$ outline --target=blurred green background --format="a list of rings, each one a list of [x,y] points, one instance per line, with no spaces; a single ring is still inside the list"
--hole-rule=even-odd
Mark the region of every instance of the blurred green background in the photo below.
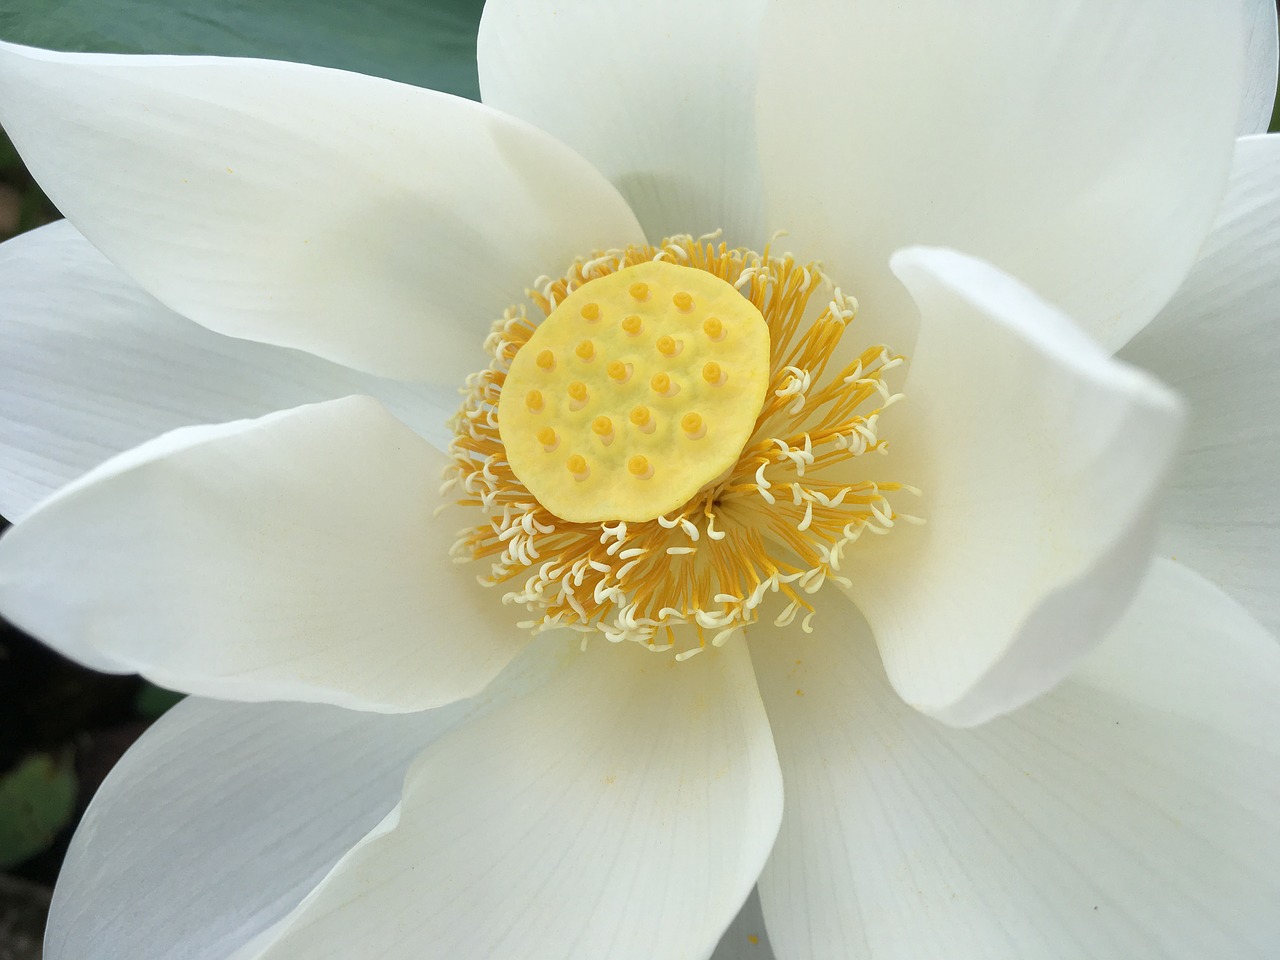
[[[258,0],[0,0],[0,39],[63,50],[252,56],[294,60],[359,71],[478,98],[473,49],[482,0],[274,0],[268,5]],[[75,823],[112,765],[147,727],[180,697],[135,677],[103,676],[70,663],[0,621],[0,960],[30,960],[39,956],[39,941],[50,892]],[[59,215],[26,171],[11,143],[0,133],[0,241],[54,220]],[[1280,130],[1279,109],[1270,128]]]

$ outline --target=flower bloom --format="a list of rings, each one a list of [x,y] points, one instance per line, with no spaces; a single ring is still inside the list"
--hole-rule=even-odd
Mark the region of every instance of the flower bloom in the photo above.
[[[1276,338],[1268,331],[1280,264],[1280,140],[1261,135],[1276,80],[1275,7],[1259,2],[1019,4],[601,3],[561,8],[497,0],[486,7],[477,50],[485,106],[356,74],[268,61],[63,54],[0,46],[0,119],[67,220],[0,247],[1,510],[18,521],[0,543],[0,611],[71,658],[195,693],[139,740],[95,798],[69,853],[50,919],[48,958],[601,957],[1015,957],[1272,955],[1280,944],[1277,719]]]

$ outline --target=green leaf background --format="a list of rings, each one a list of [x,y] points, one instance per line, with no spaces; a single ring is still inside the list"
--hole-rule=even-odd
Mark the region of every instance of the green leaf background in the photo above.
[[[0,0],[0,37],[7,41],[66,51],[237,56],[290,60],[361,72],[479,99],[475,61],[475,38],[483,4],[482,0],[239,0]]]
[[[12,866],[45,849],[71,818],[75,805],[77,786],[73,765],[74,753],[68,748],[55,754],[41,753],[31,756],[0,776],[0,869]]]

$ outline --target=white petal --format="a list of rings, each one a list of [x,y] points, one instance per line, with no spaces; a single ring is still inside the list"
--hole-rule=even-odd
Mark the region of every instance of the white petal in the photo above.
[[[76,836],[60,876],[45,945],[47,960],[84,960],[128,957],[132,960],[222,960],[256,930],[291,910],[328,869],[396,804],[405,768],[419,749],[461,706],[394,717],[308,704],[231,704],[192,698],[170,711],[127,753],[98,793]]]
[[[492,0],[485,5],[478,40],[478,63],[483,102],[537,124],[580,152],[612,181],[632,205],[651,240],[679,233],[700,234],[723,228],[729,244],[760,246],[765,240],[754,114],[759,35],[765,0],[648,0],[640,4],[609,0],[554,5]]]
[[[1277,7],[1275,0],[1249,0],[1247,22],[1246,83],[1239,131],[1241,135],[1264,133],[1268,130],[1273,113],[1276,95],[1278,66],[1280,62],[1280,34],[1278,34]]]
[[[1013,708],[1050,687],[1095,643],[1127,603],[1151,554],[1152,507],[1176,441],[1182,413],[1173,395],[1139,371],[1111,359],[1066,317],[990,266],[950,251],[916,248],[895,254],[893,268],[914,296],[923,319],[920,340],[909,365],[905,402],[892,408],[883,421],[891,452],[875,466],[878,474],[922,487],[924,498],[903,512],[923,514],[926,526],[897,525],[888,537],[862,539],[849,554],[852,595],[872,625],[891,680],[907,702],[949,723],[971,725]]]
[[[432,955],[459,960],[517,958],[643,960],[654,957],[707,958],[750,892],[774,838],[782,803],[776,757],[744,643],[732,644],[680,664],[631,645],[594,642],[585,654],[561,645],[561,675],[527,697],[437,741],[410,768],[399,810],[346,857],[304,903],[260,957],[264,960],[364,957],[417,959],[429,943]]]
[[[864,625],[823,608],[814,636],[764,637],[751,645],[784,772],[787,799],[782,829],[759,885],[771,942],[784,960],[837,957],[883,960],[1057,960],[1068,957],[1156,957],[1172,960],[1271,958],[1280,942],[1280,829],[1274,816],[1280,791],[1280,650],[1261,627],[1210,584],[1178,565],[1158,560],[1131,611],[1074,676],[1030,707],[975,730],[949,730],[902,706],[885,683]]]
[[[1280,499],[1275,478],[1280,465],[1280,383],[1275,372],[1280,365],[1280,161],[1280,135],[1240,139],[1229,193],[1218,221],[1191,276],[1165,311],[1122,352],[1121,357],[1155,372],[1187,396],[1191,413],[1187,439],[1171,474],[1171,494],[1158,548],[1215,580],[1274,631],[1280,632]]]
[[[446,731],[545,681],[554,664],[548,657],[520,656],[480,697],[431,711],[391,716],[300,704],[229,704],[192,698],[172,709],[131,748],[98,791],[74,839],[59,876],[45,944],[47,960],[220,960],[291,911],[341,857],[397,804],[406,769],[416,754]]]
[[[217,335],[170,311],[141,290],[85,240],[67,221],[60,221],[0,244],[0,437],[0,513],[14,521],[54,490],[110,457],[175,427],[255,416],[307,403],[361,392],[378,396],[401,418],[439,445],[448,441],[444,424],[457,401],[427,387],[366,376],[301,352]]]
[[[1242,85],[1240,23],[1233,5],[1213,0],[1186,0],[1172,16],[1166,0],[1082,0],[1068,5],[980,0],[949,4],[916,0],[830,4],[810,0],[773,6],[765,21],[760,102],[761,151],[768,227],[791,229],[788,245],[825,263],[847,292],[859,297],[866,322],[882,326],[897,349],[910,350],[912,304],[886,268],[891,251],[913,243],[952,247],[980,256],[1032,286],[1114,350],[1162,307],[1185,275],[1212,220],[1226,180]]]
[[[235,59],[62,54],[0,44],[0,120],[49,196],[89,239],[165,305],[221,333],[308,350],[325,358],[383,375],[454,383],[460,371],[482,366],[481,343],[491,323],[539,274],[561,271],[574,256],[639,239],[640,227],[617,192],[581,158],[540,131],[470,101],[362,75],[290,63]]]
[[[444,457],[368,397],[352,397],[247,421],[177,430],[113,459],[48,499],[0,540],[0,613],[67,655],[99,669],[139,672],[168,687],[204,695],[243,700],[298,699],[383,711],[424,709],[474,694],[504,666],[526,641],[497,597],[448,560],[456,520],[433,516]]]

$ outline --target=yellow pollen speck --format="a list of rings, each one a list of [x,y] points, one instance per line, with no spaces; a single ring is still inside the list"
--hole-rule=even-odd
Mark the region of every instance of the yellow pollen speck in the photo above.
[[[558,519],[570,522],[646,522],[676,509],[735,465],[764,405],[770,378],[770,331],[759,308],[730,283],[710,271],[652,259],[589,279],[567,292],[512,354],[500,395],[497,422],[509,468],[541,506]],[[532,387],[540,388],[546,406],[536,420],[523,403],[511,404],[511,395],[523,398]],[[548,457],[537,430],[554,426],[557,448],[575,457]],[[734,390],[718,390],[704,377],[708,364],[733,381]],[[722,340],[706,335],[703,315],[717,316]],[[583,340],[583,317],[604,320]],[[695,319],[682,311],[682,304],[704,312]],[[565,483],[565,466],[578,483]],[[545,354],[552,362],[548,368],[540,360]]]
[[[673,396],[679,390],[679,386],[673,382],[669,375],[665,373],[658,373],[653,376],[650,382],[651,387],[653,391],[665,397]]]
[[[752,945],[756,945],[760,942],[758,936],[754,935],[748,935],[747,938]]]
[[[542,350],[537,356],[537,366],[546,371],[553,371],[556,365],[554,355],[551,350]]]
[[[613,437],[613,424],[609,417],[603,416],[598,416],[592,422],[592,432],[603,440],[607,444],[611,442]]]
[[[726,377],[722,367],[714,361],[710,361],[703,366],[702,373],[703,379],[709,384],[713,386],[722,386],[726,381]]]
[[[725,332],[723,322],[717,317],[712,316],[706,319],[703,324],[703,331],[708,338],[714,341],[719,341],[724,338]]]
[[[526,408],[532,413],[539,413],[544,409],[545,403],[544,399],[540,391],[536,390],[530,390],[526,395],[525,400]]]
[[[550,452],[558,446],[559,440],[556,431],[550,427],[543,427],[537,433],[537,438],[547,452]]]

